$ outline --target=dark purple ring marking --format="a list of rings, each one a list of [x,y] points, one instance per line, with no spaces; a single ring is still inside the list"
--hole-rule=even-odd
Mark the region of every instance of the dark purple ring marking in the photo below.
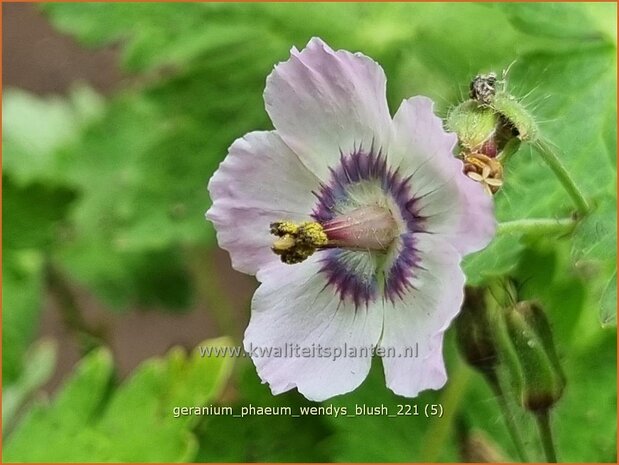
[[[415,246],[414,233],[422,230],[423,217],[416,212],[416,200],[411,191],[411,176],[403,178],[397,170],[389,170],[385,156],[381,150],[375,151],[373,147],[367,153],[360,146],[347,155],[340,151],[340,163],[336,168],[330,167],[331,178],[327,184],[321,184],[319,192],[314,192],[318,201],[311,215],[321,225],[337,216],[336,206],[347,199],[350,187],[362,181],[373,181],[378,182],[384,194],[390,196],[396,206],[406,226],[406,231],[401,234],[394,244],[397,249],[394,260],[383,270],[378,267],[370,276],[362,274],[349,265],[351,254],[374,254],[383,252],[358,251],[342,249],[331,249],[322,251],[323,255],[321,272],[326,273],[328,284],[334,287],[342,300],[351,300],[357,308],[362,304],[368,305],[379,297],[379,278],[383,280],[384,285],[382,297],[394,302],[396,298],[402,299],[408,290],[413,287],[414,270],[420,268],[418,252]],[[371,257],[360,257],[360,260],[369,260]]]

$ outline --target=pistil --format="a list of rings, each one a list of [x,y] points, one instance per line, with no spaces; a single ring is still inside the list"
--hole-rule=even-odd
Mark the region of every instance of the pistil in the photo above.
[[[270,233],[278,237],[273,243],[272,251],[281,257],[282,262],[289,264],[300,263],[313,254],[316,250],[326,248],[341,248],[357,250],[363,250],[386,251],[399,234],[397,224],[390,210],[380,206],[371,206],[361,207],[337,216],[323,224],[316,222],[307,222],[298,224],[288,221],[275,222],[270,225]]]
[[[322,225],[329,240],[329,246],[351,249],[365,249],[381,251],[386,251],[399,234],[397,224],[391,211],[384,207],[374,205],[362,207],[338,216]]]

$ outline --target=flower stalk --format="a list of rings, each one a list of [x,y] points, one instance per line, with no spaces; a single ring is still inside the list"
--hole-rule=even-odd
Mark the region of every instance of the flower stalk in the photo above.
[[[505,423],[519,458],[522,462],[528,462],[529,460],[520,432],[514,420],[515,416],[505,394],[505,393],[498,377],[495,374],[494,379],[486,378],[488,383],[492,389],[497,399],[498,404],[504,419]]]
[[[514,416],[500,381],[497,370],[500,361],[499,350],[496,339],[496,326],[498,322],[496,316],[497,305],[489,301],[490,290],[483,288],[466,287],[465,292],[465,298],[461,315],[456,321],[456,330],[458,345],[463,356],[470,365],[482,374],[495,395],[505,422],[506,427],[521,461],[528,461],[526,450],[517,426],[514,420]]]
[[[550,423],[549,412],[548,410],[544,410],[537,413],[536,417],[540,438],[546,459],[547,463],[557,463],[557,456],[553,438]]]
[[[535,148],[544,161],[550,168],[573,201],[580,217],[585,216],[590,210],[590,206],[584,195],[578,187],[576,183],[563,164],[557,154],[556,150],[550,144],[541,138],[533,144]]]
[[[550,421],[550,411],[562,396],[566,384],[566,380],[553,340],[552,331],[543,309],[538,303],[531,301],[520,301],[507,310],[504,314],[507,334],[516,356],[517,364],[514,374],[519,384],[519,399],[522,407],[532,413],[536,419],[541,442],[547,462],[557,462],[555,447],[552,437]]]
[[[552,234],[560,235],[565,234],[569,234],[577,224],[577,220],[570,218],[562,218],[558,219],[548,218],[541,218],[537,219],[523,219],[504,222],[499,223],[497,229],[497,234],[516,234],[518,233],[529,236],[540,237]]]

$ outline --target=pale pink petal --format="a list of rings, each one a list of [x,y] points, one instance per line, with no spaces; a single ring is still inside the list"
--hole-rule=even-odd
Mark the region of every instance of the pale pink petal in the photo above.
[[[387,352],[389,347],[397,356],[382,358],[387,386],[397,394],[408,397],[415,397],[420,392],[427,389],[440,389],[447,379],[442,354],[443,333],[460,310],[463,298],[464,276],[459,265],[460,258],[458,252],[442,238],[422,233],[414,235],[420,262],[413,275],[412,284],[404,296],[394,302],[385,301],[383,334],[380,344]]]
[[[453,156],[453,149],[457,141],[456,134],[445,133],[440,119],[433,112],[433,104],[430,99],[423,97],[414,97],[403,101],[394,118],[395,139],[390,149],[390,157],[393,163],[399,163],[400,173],[403,177],[412,176],[410,181],[414,195],[418,198],[413,207],[423,218],[422,228],[426,231],[444,236],[460,253],[467,254],[484,248],[493,237],[496,226],[494,217],[492,200],[484,191],[483,186],[462,173],[463,163]]]
[[[245,334],[244,343],[245,350],[251,354],[259,375],[264,382],[269,384],[274,395],[296,388],[309,400],[321,401],[353,390],[361,384],[368,374],[371,363],[371,352],[353,357],[320,357],[316,351],[310,357],[277,357],[274,352],[267,356],[260,356],[258,348],[270,350],[291,348],[297,345],[301,348],[321,347],[333,351],[337,349],[369,347],[377,345],[381,332],[383,316],[381,304],[356,307],[353,303],[343,302],[332,286],[326,286],[327,282],[321,268],[319,252],[301,264],[293,265],[275,264],[263,271],[264,279],[253,298],[251,319]]]
[[[229,153],[209,182],[208,188],[213,204],[205,216],[214,223],[219,245],[230,253],[233,267],[245,273],[256,274],[261,268],[280,260],[270,249],[274,238],[270,233],[270,223],[278,220],[307,221],[315,202],[312,192],[318,185],[318,180],[305,167],[275,132],[253,132],[235,141],[229,149]]]
[[[341,151],[346,155],[362,145],[365,149],[387,147],[391,131],[391,120],[386,99],[386,77],[381,67],[373,60],[361,54],[354,54],[344,50],[334,51],[320,39],[314,37],[301,52],[293,48],[289,61],[278,64],[268,78],[264,95],[267,111],[278,133],[300,157],[303,163],[324,180],[329,176],[328,167],[337,163]]]

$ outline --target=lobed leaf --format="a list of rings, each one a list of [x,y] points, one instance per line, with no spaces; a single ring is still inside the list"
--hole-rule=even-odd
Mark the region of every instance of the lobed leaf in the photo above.
[[[197,417],[174,417],[173,407],[194,407],[204,405],[217,399],[230,373],[232,360],[225,357],[202,358],[198,349],[187,355],[181,349],[172,349],[165,358],[146,361],[133,374],[130,379],[117,387],[113,387],[113,363],[111,353],[103,347],[92,352],[80,362],[75,372],[50,405],[40,404],[31,409],[6,440],[3,455],[4,462],[159,462],[191,461],[197,451],[197,443],[191,431],[196,425]],[[229,345],[229,340],[222,338],[202,343],[222,347]]]

